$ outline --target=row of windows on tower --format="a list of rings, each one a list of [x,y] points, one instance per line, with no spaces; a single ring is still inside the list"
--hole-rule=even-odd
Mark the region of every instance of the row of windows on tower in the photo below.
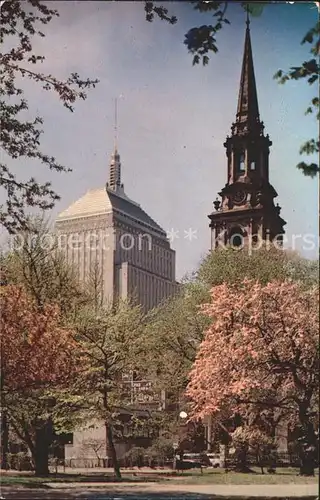
[[[147,239],[139,237],[134,238],[134,235],[123,233],[119,235],[119,239],[117,244],[119,255],[118,255],[121,261],[127,261],[134,265],[140,266],[149,271],[159,274],[168,278],[172,277],[174,273],[172,256],[171,252],[157,245],[152,243],[152,239]]]
[[[138,296],[140,302],[148,309],[150,309],[156,306],[171,295],[173,291],[173,284],[155,276],[154,276],[135,268],[130,268],[129,271],[130,293],[134,296]]]
[[[120,172],[117,172],[111,171],[110,176],[110,184],[112,185],[118,183],[120,184]]]

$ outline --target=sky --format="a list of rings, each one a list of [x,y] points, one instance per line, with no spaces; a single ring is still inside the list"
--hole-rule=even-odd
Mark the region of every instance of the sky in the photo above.
[[[178,16],[178,23],[173,26],[159,20],[149,23],[145,21],[143,2],[89,1],[69,1],[50,2],[61,14],[45,28],[46,37],[33,40],[35,49],[47,58],[40,69],[63,79],[74,71],[84,77],[98,78],[100,82],[95,89],[89,91],[87,100],[76,103],[74,113],[67,112],[53,93],[42,91],[37,83],[25,82],[25,93],[29,103],[29,118],[39,114],[44,120],[41,148],[73,171],[65,174],[49,172],[45,166],[24,160],[10,165],[24,179],[33,175],[41,182],[49,180],[61,198],[49,215],[51,219],[90,189],[104,186],[108,179],[108,165],[114,145],[114,98],[122,95],[118,102],[118,143],[122,166],[122,177],[127,195],[136,201],[167,231],[175,230],[179,236],[171,243],[176,252],[177,279],[196,269],[210,247],[209,213],[213,211],[213,201],[226,182],[227,168],[224,142],[235,119],[245,32],[245,14],[239,5],[229,2],[227,14],[231,24],[224,27],[217,37],[219,52],[211,56],[209,66],[192,66],[192,58],[183,42],[185,33],[192,27],[210,23],[210,15],[197,13],[188,2],[165,2],[170,12]],[[270,155],[270,180],[279,195],[277,199],[282,208],[281,216],[287,221],[288,246],[293,246],[307,257],[315,258],[318,250],[303,248],[301,240],[292,241],[292,235],[311,234],[315,242],[318,234],[318,180],[304,177],[294,166],[301,160],[299,149],[304,140],[318,136],[318,124],[314,117],[303,115],[316,91],[316,86],[309,86],[304,82],[290,82],[280,86],[272,77],[279,68],[286,70],[309,58],[310,44],[300,45],[302,38],[317,20],[318,12],[314,3],[287,4],[278,2],[266,7],[260,17],[253,18],[250,25],[260,116],[273,143]],[[191,228],[196,236],[191,242],[184,235]]]

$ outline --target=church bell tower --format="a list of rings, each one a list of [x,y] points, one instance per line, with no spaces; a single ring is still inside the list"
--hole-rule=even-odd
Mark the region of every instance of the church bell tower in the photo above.
[[[268,135],[264,135],[264,123],[260,120],[255,79],[250,34],[249,21],[247,17],[244,50],[236,119],[231,128],[231,136],[228,136],[224,145],[226,149],[227,163],[227,183],[218,195],[222,198],[214,202],[214,212],[209,215],[212,234],[211,245],[212,250],[221,244],[230,244],[234,246],[242,246],[251,238],[252,243],[259,240],[276,240],[281,244],[284,231],[283,227],[286,223],[280,216],[281,208],[273,203],[278,194],[269,181],[269,149],[272,144]]]

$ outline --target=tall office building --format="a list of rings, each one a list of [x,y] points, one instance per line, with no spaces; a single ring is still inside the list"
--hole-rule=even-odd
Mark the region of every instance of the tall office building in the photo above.
[[[92,274],[99,288],[103,302],[111,304],[118,298],[135,300],[146,312],[171,296],[177,288],[175,277],[175,252],[171,249],[166,233],[140,206],[126,195],[121,179],[121,170],[120,155],[115,147],[109,167],[109,181],[104,188],[90,190],[57,216],[56,229],[59,236],[61,248],[65,251],[68,262],[78,270],[80,281],[86,282]],[[97,466],[97,446],[102,457],[106,457],[106,429],[103,421],[90,423],[88,428],[77,429],[73,432],[71,442],[65,446],[65,459],[74,466]],[[161,407],[161,396],[155,395],[151,403],[149,395],[145,402],[146,395],[150,394],[150,383],[145,380],[136,380],[129,375],[126,379],[130,386],[133,409],[120,412],[123,421],[130,421],[131,412],[145,418],[149,415],[145,407]],[[119,458],[133,445],[143,446],[151,442],[152,436],[141,435],[133,439],[128,437],[114,442]]]
[[[125,299],[130,297],[135,299],[146,311],[154,307],[174,293],[176,287],[175,278],[175,252],[171,248],[165,232],[140,206],[126,195],[121,179],[121,169],[120,156],[116,147],[109,166],[109,181],[104,188],[90,190],[57,216],[56,229],[60,237],[61,247],[65,250],[68,261],[78,269],[80,280],[85,281],[92,272],[99,270],[101,277],[101,293],[105,302],[112,301],[117,297]]]

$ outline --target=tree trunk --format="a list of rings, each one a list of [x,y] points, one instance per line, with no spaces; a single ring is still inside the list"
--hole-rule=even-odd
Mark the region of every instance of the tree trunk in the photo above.
[[[307,429],[303,429],[301,440],[299,448],[300,468],[300,472],[299,472],[301,476],[314,476],[314,450],[313,441],[311,436]]]
[[[8,462],[9,442],[9,426],[8,421],[7,414],[6,410],[2,410],[1,421],[1,469],[6,470],[8,469]]]
[[[249,467],[248,466],[248,448],[247,446],[244,446],[240,447],[236,454],[236,464],[235,471],[245,473],[247,473],[251,471]]]
[[[259,455],[261,454],[259,452],[257,455],[257,465],[260,466],[262,476],[264,473],[264,467],[263,460],[263,456]]]
[[[316,441],[316,437],[313,425],[310,421],[307,414],[307,409],[308,409],[305,405],[299,408],[300,431],[300,435],[298,439],[300,445],[299,447],[300,469],[300,475],[305,476],[314,476],[315,460]]]
[[[113,439],[113,435],[111,423],[110,424],[107,420],[105,424],[106,428],[107,448],[107,455],[111,457],[115,474],[115,476],[119,479],[121,479],[121,475],[120,468]]]
[[[112,424],[111,419],[105,418],[106,438],[106,453],[108,457],[111,457],[116,478],[121,479],[121,475],[120,468],[114,444],[113,437]],[[108,389],[105,387],[103,391],[103,406],[105,411],[108,412]],[[104,372],[104,380],[106,383],[109,379],[108,368],[108,360],[106,357],[105,361]]]
[[[229,459],[228,461],[229,455],[229,445],[225,444],[224,446],[223,444],[223,466],[226,473],[229,469],[229,463],[228,465]],[[221,447],[220,449],[220,459],[221,457]]]
[[[33,456],[35,471],[36,476],[49,476],[49,449],[51,442],[49,435],[51,427],[49,423],[44,423],[41,427],[37,428],[35,432],[35,447]]]
[[[301,459],[300,462],[300,475],[303,476],[313,476],[315,475],[314,470],[314,462],[313,458],[303,457],[302,461]]]

